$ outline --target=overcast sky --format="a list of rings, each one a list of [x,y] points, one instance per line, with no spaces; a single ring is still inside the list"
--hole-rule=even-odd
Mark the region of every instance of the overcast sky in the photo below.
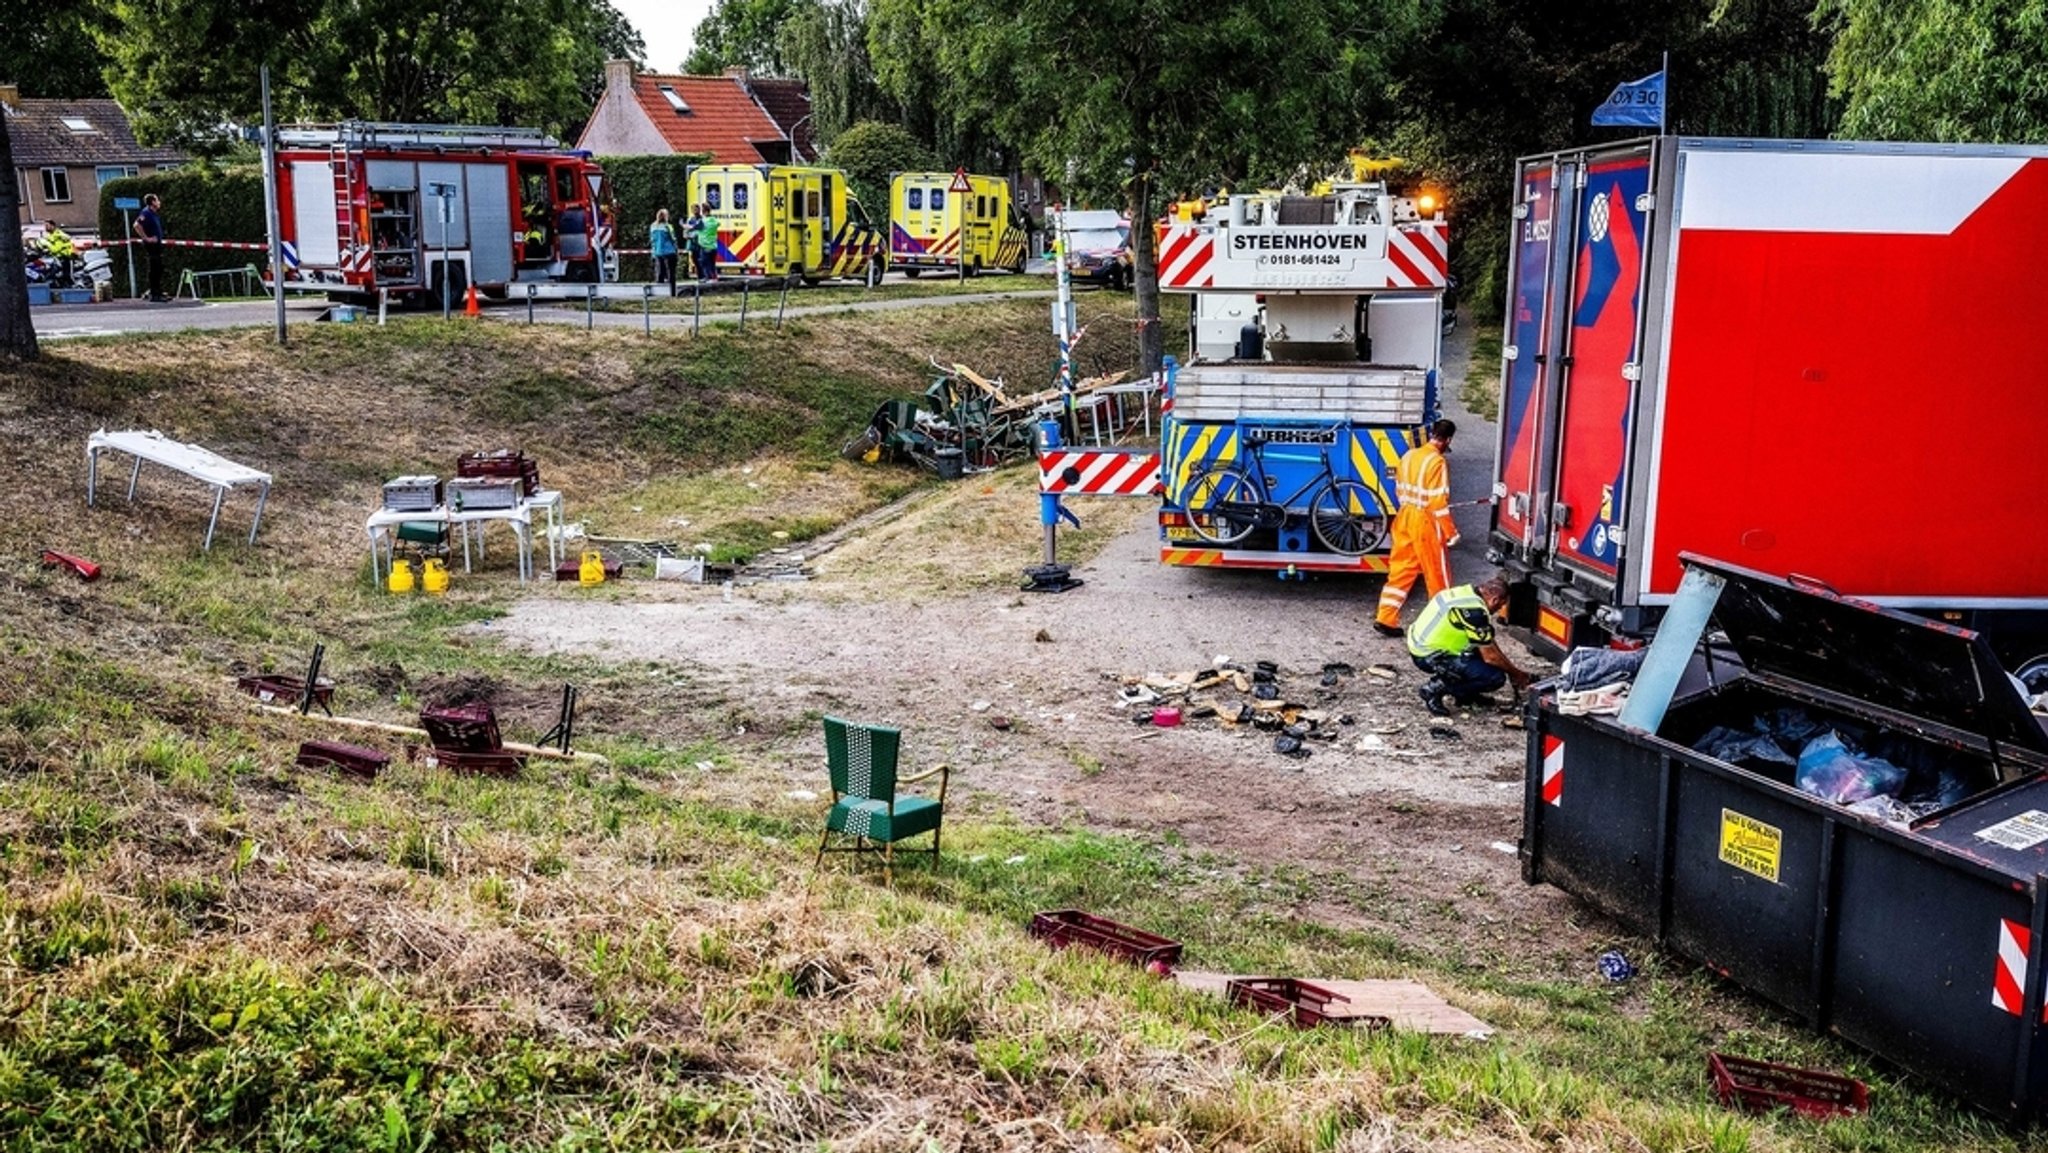
[[[678,72],[691,47],[694,29],[710,11],[714,0],[612,0],[613,5],[640,33],[646,43],[648,67],[655,72]]]

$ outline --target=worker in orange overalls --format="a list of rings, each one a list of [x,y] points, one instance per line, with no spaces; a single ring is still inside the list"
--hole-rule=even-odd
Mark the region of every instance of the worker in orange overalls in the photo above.
[[[1378,604],[1374,630],[1385,636],[1400,636],[1399,614],[1418,574],[1422,579],[1428,596],[1433,597],[1451,584],[1447,552],[1460,538],[1450,511],[1448,469],[1446,459],[1456,428],[1452,420],[1440,419],[1429,428],[1429,440],[1401,456],[1396,472],[1396,494],[1399,507],[1392,526],[1393,543],[1387,577]]]

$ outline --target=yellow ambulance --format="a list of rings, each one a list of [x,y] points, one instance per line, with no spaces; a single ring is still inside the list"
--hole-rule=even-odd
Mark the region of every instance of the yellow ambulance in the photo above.
[[[926,269],[958,272],[964,264],[969,275],[988,269],[1024,270],[1026,240],[1021,220],[1013,210],[1009,183],[1004,178],[960,173],[922,172],[898,174],[892,178],[890,193],[890,264],[913,278]]]
[[[827,278],[858,278],[871,285],[880,283],[887,257],[883,238],[849,188],[843,171],[829,168],[762,164],[700,166],[691,171],[688,182],[689,204],[701,207],[718,222],[718,266],[720,273],[780,277],[796,275],[811,283]]]

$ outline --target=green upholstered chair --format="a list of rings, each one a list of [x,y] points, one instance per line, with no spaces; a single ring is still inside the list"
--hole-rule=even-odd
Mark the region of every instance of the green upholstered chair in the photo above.
[[[934,869],[938,861],[942,811],[951,768],[943,764],[914,776],[898,778],[901,731],[897,728],[856,723],[828,716],[824,720],[833,801],[815,863],[821,866],[826,852],[879,852],[884,861],[885,883],[893,886],[893,846],[897,842],[928,833],[933,837],[930,850]],[[939,786],[937,798],[898,795],[897,787],[923,781],[938,776]],[[853,843],[832,846],[834,834]]]

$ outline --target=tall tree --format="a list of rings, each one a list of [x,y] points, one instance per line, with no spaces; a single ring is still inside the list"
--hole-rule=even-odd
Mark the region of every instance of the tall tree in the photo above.
[[[892,112],[877,85],[868,52],[866,8],[862,0],[826,0],[801,8],[780,32],[783,54],[791,74],[805,80],[810,94],[814,135],[828,143],[857,122],[869,119],[888,119]]]
[[[17,6],[14,13],[0,20],[0,80],[16,83],[25,97],[79,99],[107,96],[106,85],[100,73],[102,60],[89,30],[97,14],[93,0],[39,0],[32,14]]]
[[[1832,91],[1845,102],[1841,131],[1850,137],[2015,143],[2048,141],[2048,0],[1823,0],[1820,17],[1837,30],[1828,64]]]
[[[21,361],[38,359],[39,349],[29,309],[27,290],[26,259],[19,227],[19,202],[7,113],[0,109],[0,226],[0,268],[0,356]]]
[[[941,105],[955,120],[984,116],[1001,138],[1018,141],[1037,165],[1075,196],[1120,202],[1131,216],[1142,369],[1156,369],[1163,351],[1152,222],[1168,196],[1340,156],[1370,116],[1384,106],[1386,46],[1414,30],[1410,4],[1367,0],[1203,0],[876,0],[876,13],[892,34],[869,42],[879,55],[909,49],[927,54],[942,79]],[[876,60],[878,75],[897,79],[919,67],[915,59]]]
[[[458,0],[425,6],[405,0],[274,0],[254,7],[237,0],[105,0],[106,18],[96,30],[114,93],[127,107],[140,134],[205,149],[221,147],[220,124],[254,120],[258,114],[257,66],[271,64],[275,99],[281,119],[363,119],[529,125],[560,132],[588,114],[588,86],[598,80],[606,54],[636,47],[629,28],[606,0],[524,0],[516,4]]]
[[[786,25],[804,10],[815,5],[818,0],[718,0],[714,8],[695,28],[692,52],[683,64],[686,73],[714,75],[729,67],[745,67],[760,74],[788,75],[788,65],[783,51],[782,32]]]

